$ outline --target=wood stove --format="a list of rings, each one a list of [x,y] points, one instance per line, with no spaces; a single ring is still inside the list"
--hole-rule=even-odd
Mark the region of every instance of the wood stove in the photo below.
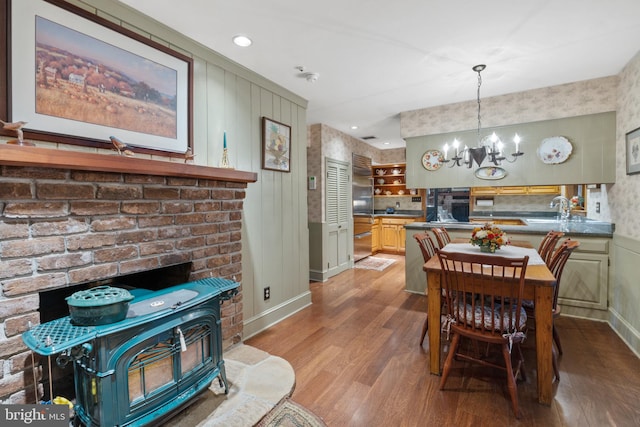
[[[73,363],[76,395],[75,416],[76,425],[95,426],[141,426],[149,424],[180,408],[217,378],[227,393],[228,388],[222,354],[222,339],[220,315],[220,303],[236,294],[239,284],[228,279],[210,278],[182,284],[157,291],[138,289],[130,291],[134,296],[125,319],[119,322],[95,326],[74,325],[69,315],[37,326],[23,333],[23,341],[34,352],[49,357],[56,355],[58,365]]]

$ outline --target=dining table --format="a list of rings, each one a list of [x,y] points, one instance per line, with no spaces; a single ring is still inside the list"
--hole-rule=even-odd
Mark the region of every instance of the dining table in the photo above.
[[[525,274],[524,298],[534,301],[537,374],[537,391],[539,403],[550,405],[552,400],[553,371],[552,366],[553,318],[552,307],[553,291],[557,280],[537,252],[528,242],[521,241],[515,244],[502,246],[495,254],[503,257],[521,258],[525,255],[529,256],[529,261]],[[436,254],[426,262],[423,267],[427,277],[428,319],[428,325],[441,325],[441,296],[442,292],[441,275],[441,267],[439,259]],[[429,368],[431,374],[441,375],[441,354],[440,349],[441,331],[440,327],[430,327],[428,331],[429,339]],[[480,248],[470,244],[468,239],[457,238],[439,250],[453,252],[472,252],[480,254]]]

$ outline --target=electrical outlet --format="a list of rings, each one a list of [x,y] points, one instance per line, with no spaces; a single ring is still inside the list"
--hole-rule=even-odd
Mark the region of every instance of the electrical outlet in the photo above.
[[[600,213],[600,202],[596,202],[596,213]]]
[[[270,287],[268,286],[264,288],[263,293],[264,299],[265,301],[270,299]]]

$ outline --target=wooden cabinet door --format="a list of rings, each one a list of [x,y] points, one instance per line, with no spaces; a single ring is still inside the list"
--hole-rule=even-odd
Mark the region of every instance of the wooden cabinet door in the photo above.
[[[372,227],[372,252],[374,253],[378,252],[381,248],[380,241],[381,227],[379,221],[379,219],[376,219]]]
[[[406,237],[406,230],[403,226],[399,226],[398,233],[398,251],[404,253],[406,244],[405,245]]]
[[[471,190],[471,194],[472,196],[476,196],[481,195],[481,196],[494,195],[498,194],[498,187],[473,187]]]
[[[382,233],[381,240],[381,250],[396,253],[404,253],[405,251],[406,229],[405,231],[404,225],[415,221],[414,219],[402,218],[383,218],[381,228]]]
[[[532,186],[528,188],[529,195],[530,194],[544,194],[557,195],[561,193],[560,186]]]
[[[507,187],[500,187],[500,189],[499,194],[506,195],[522,195],[527,194],[527,187],[523,186],[509,186]]]
[[[398,245],[398,238],[397,225],[383,223],[381,227],[382,231],[382,249],[384,250],[396,252],[397,251]]]
[[[609,249],[611,242],[607,239],[580,237],[581,246],[572,253],[565,266],[561,279],[559,291],[559,304],[590,309],[607,310],[608,306]]]

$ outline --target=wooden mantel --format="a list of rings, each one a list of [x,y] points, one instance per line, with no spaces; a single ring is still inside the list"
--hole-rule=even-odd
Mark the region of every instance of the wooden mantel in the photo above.
[[[207,179],[223,181],[248,183],[257,181],[257,173],[174,162],[145,159],[109,154],[92,153],[26,146],[3,144],[0,148],[0,165],[95,171],[178,177]]]

